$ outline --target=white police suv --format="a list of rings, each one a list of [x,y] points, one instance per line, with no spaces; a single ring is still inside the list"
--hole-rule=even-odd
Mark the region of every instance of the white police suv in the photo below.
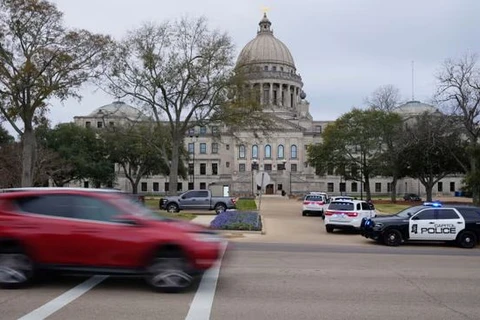
[[[465,248],[472,248],[476,246],[480,238],[480,208],[478,207],[463,205],[443,205],[439,202],[429,202],[419,206],[415,206],[405,209],[394,215],[378,217],[371,219],[367,218],[362,220],[360,228],[361,233],[364,237],[373,239],[390,246],[397,246],[407,241],[439,241],[454,242],[459,246]]]
[[[372,218],[376,216],[376,213],[373,206],[365,201],[359,200],[344,200],[331,201],[324,214],[325,218],[324,224],[327,232],[331,233],[336,229],[359,229],[364,218]]]

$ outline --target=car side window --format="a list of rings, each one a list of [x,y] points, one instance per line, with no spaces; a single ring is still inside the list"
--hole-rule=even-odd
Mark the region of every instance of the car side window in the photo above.
[[[420,212],[413,217],[414,220],[431,220],[436,219],[435,212],[435,210],[431,209],[427,209]]]
[[[196,197],[205,198],[209,197],[208,196],[208,191],[199,191],[198,190],[197,195]]]
[[[18,206],[22,211],[30,213],[58,217],[65,217],[69,218],[74,217],[73,206],[73,201],[70,195],[44,195],[42,196],[36,196],[24,197],[20,198],[15,201]]]
[[[443,210],[439,210],[438,215],[438,219],[459,219],[459,217],[457,213],[452,209],[441,209]]]
[[[75,218],[86,220],[90,220],[107,222],[112,221],[114,217],[123,214],[120,210],[105,201],[93,197],[83,196],[75,196]]]
[[[191,198],[196,197],[196,193],[195,191],[191,191],[186,193],[182,196],[183,199],[187,199]]]
[[[361,205],[362,204],[358,203],[356,205],[356,210],[361,210]]]
[[[362,202],[361,205],[362,206],[362,210],[368,210],[366,211],[372,210],[369,204],[365,202]]]

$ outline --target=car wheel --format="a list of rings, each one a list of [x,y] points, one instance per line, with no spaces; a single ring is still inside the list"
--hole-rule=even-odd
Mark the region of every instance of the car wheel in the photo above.
[[[34,270],[34,265],[32,261],[26,254],[19,250],[16,252],[0,252],[0,286],[6,288],[17,288],[22,287],[30,283],[33,278]]]
[[[392,229],[385,231],[383,239],[385,244],[389,246],[398,246],[400,245],[402,241],[402,237],[401,233],[398,230]]]
[[[163,254],[159,254],[151,263],[147,269],[147,283],[156,291],[174,293],[181,292],[189,288],[193,282],[193,278],[190,271],[190,265],[183,255],[179,252],[168,252]]]
[[[225,211],[226,211],[226,206],[223,204],[217,204],[214,209],[217,214],[219,214]]]
[[[302,216],[307,216],[307,213],[304,211],[302,211]]]
[[[167,212],[171,213],[175,213],[179,212],[179,208],[177,204],[173,203],[171,203],[167,205]]]
[[[326,226],[325,226],[327,234],[328,233],[333,233],[334,231],[334,227],[329,225],[328,225]]]
[[[460,247],[465,248],[473,248],[476,246],[477,242],[477,239],[476,234],[470,231],[464,231],[460,233],[457,238],[457,243]]]

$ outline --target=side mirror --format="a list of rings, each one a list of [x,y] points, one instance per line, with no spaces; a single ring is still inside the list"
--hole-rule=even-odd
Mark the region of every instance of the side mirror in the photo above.
[[[112,220],[112,222],[128,225],[134,226],[138,226],[141,224],[140,221],[130,216],[117,216],[119,217],[114,217]]]

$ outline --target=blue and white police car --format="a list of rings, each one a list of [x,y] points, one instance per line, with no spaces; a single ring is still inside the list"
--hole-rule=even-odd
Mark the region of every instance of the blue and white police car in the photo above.
[[[371,219],[367,218],[363,219],[360,226],[361,233],[364,237],[373,239],[381,243],[391,246],[397,246],[407,241],[437,241],[454,242],[459,246],[465,248],[473,248],[478,244],[480,237],[480,208],[478,207],[463,205],[443,205],[439,202],[427,202],[422,205],[410,207],[401,211],[394,215],[380,216]]]

